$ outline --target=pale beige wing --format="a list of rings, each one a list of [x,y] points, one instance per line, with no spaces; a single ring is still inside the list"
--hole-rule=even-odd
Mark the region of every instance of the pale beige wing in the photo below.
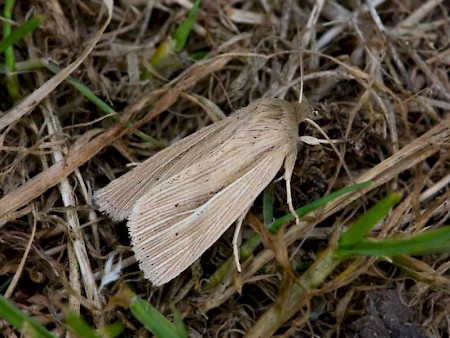
[[[239,176],[234,178],[227,184],[222,183],[221,170],[226,170],[234,163],[219,163],[218,167],[200,168],[200,173],[189,174],[185,172],[181,173],[183,180],[168,181],[143,195],[136,203],[132,211],[128,224],[134,251],[146,278],[150,279],[154,285],[161,285],[171,280],[188,267],[224,233],[234,221],[246,211],[261,192],[272,180],[282,165],[286,154],[286,148],[282,147],[271,151],[267,151],[251,159],[251,165],[243,169],[240,164],[234,166]]]
[[[297,125],[291,104],[278,99],[261,99],[255,101],[231,115],[226,119],[215,123],[181,140],[151,157],[129,172],[114,180],[105,187],[94,193],[94,203],[98,205],[100,210],[107,213],[113,220],[122,220],[128,217],[135,202],[149,190],[185,169],[203,158],[209,157],[218,152],[222,152],[224,158],[235,154],[223,152],[223,148],[227,147],[230,139],[234,139],[238,142],[242,142],[237,153],[246,152],[261,152],[269,147],[290,142],[295,146]],[[223,160],[219,157],[218,162]]]
[[[231,137],[236,131],[237,126],[229,127],[235,119],[235,115],[224,120],[220,121],[208,126],[164,149],[140,164],[129,172],[112,181],[105,187],[94,192],[94,203],[99,207],[100,211],[105,212],[114,220],[122,220],[128,217],[135,202],[147,191],[167,178],[174,175],[201,158],[208,155],[213,150],[219,148],[223,142]]]

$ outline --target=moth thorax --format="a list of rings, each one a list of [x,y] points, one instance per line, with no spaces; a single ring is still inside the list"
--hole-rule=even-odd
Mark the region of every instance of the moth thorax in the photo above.
[[[306,118],[314,119],[314,115],[313,111],[307,102],[301,102],[303,103],[295,102],[290,102],[291,106],[293,110],[294,115],[296,116],[297,120],[299,123],[305,119]]]

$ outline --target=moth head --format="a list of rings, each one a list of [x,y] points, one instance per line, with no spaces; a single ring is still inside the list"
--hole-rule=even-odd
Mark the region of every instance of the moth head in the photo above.
[[[292,102],[291,104],[294,111],[294,113],[299,123],[307,118],[311,119],[313,120],[317,118],[318,114],[318,112],[312,108],[306,99],[304,97],[302,102]]]

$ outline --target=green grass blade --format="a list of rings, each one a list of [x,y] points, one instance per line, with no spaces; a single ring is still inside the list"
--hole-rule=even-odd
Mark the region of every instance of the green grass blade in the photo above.
[[[158,68],[159,65],[174,51],[175,47],[175,43],[173,39],[169,36],[160,44],[151,58],[149,62],[151,66],[155,67],[153,68]],[[148,74],[144,74],[144,78],[148,78]]]
[[[340,245],[336,253],[340,257],[346,257],[356,255],[379,256],[408,255],[422,255],[444,253],[450,253],[450,225],[442,228],[434,230],[429,230],[422,233],[412,235],[401,238],[392,238],[376,240],[364,239],[355,244],[349,245]]]
[[[4,50],[6,68],[8,72],[5,78],[6,80],[6,86],[9,94],[13,101],[17,101],[20,96],[20,85],[18,79],[17,74],[11,73],[15,71],[15,63],[14,50],[12,44]],[[3,38],[8,38],[11,33],[11,24],[7,21],[12,19],[12,14],[14,7],[14,0],[6,0],[5,3],[3,14],[5,21],[3,27]]]
[[[5,60],[7,68],[10,72],[14,71],[14,65],[15,61],[13,51],[13,46],[11,45],[6,48],[5,53]],[[14,0],[6,0],[5,3],[3,14],[5,19],[7,20],[11,20],[12,18],[12,14],[14,7]],[[11,24],[7,21],[4,22],[3,31],[3,38],[6,38],[10,36],[12,30],[11,29]]]
[[[145,325],[147,329],[151,331],[156,336],[160,338],[187,338],[187,336],[181,336],[180,331],[173,323],[168,320],[155,308],[149,303],[137,297],[131,302],[130,309],[132,313],[141,323]]]
[[[164,76],[167,76],[177,69],[179,69],[182,64],[180,60],[174,53],[178,54],[182,51],[191,32],[196,20],[196,15],[200,4],[200,0],[196,0],[184,21],[178,26],[172,36],[167,36],[158,47],[149,61],[150,65]],[[142,79],[146,79],[150,76],[150,72],[146,68],[142,73]],[[199,53],[198,57],[202,57]]]
[[[232,269],[235,267],[234,259],[233,255],[220,265],[210,277],[205,285],[204,290],[208,290],[212,289],[222,282]],[[257,233],[243,243],[240,248],[239,252],[239,256],[240,262],[244,262],[253,255],[253,251],[262,243],[262,236]]]
[[[116,323],[109,324],[104,326],[104,327],[97,329],[98,334],[103,338],[113,338],[118,337],[125,331],[125,327],[123,324],[119,322],[114,322]]]
[[[182,319],[182,317],[179,311],[177,310],[173,310],[174,321],[173,319],[173,321],[176,328],[178,332],[179,337],[188,337],[188,334],[187,329]]]
[[[10,324],[17,330],[25,334],[26,333],[28,337],[51,338],[56,338],[56,337],[39,324],[32,319],[13,305],[5,298],[0,294],[0,318],[4,319]]]
[[[111,301],[113,304],[121,306],[130,310],[135,318],[139,320],[149,330],[158,338],[186,338],[188,337],[184,332],[186,331],[179,326],[181,325],[185,326],[177,320],[176,325],[167,319],[154,307],[149,303],[141,299],[126,285],[122,285],[119,291],[112,297]]]
[[[197,61],[205,59],[209,52],[204,50],[199,51],[195,52],[189,54],[189,58],[193,60]]]
[[[179,53],[183,50],[189,35],[196,21],[196,17],[200,2],[200,0],[195,0],[195,1],[185,20],[178,26],[173,35],[173,39],[175,42],[175,52]]]
[[[73,333],[77,336],[81,338],[100,338],[100,335],[97,334],[96,331],[89,326],[84,319],[83,320],[80,316],[73,313],[69,313],[65,318],[65,322],[66,324]]]
[[[39,26],[40,17],[35,16],[14,30],[7,36],[3,38],[0,42],[0,52],[2,53],[9,47],[13,46],[17,42],[21,40]]]
[[[372,184],[372,180],[348,186],[332,193],[328,195],[314,201],[296,210],[297,216],[301,217],[312,211],[341,196],[353,191],[363,188]],[[292,214],[288,214],[280,218],[279,218],[267,227],[271,233],[275,234],[284,223],[291,221],[295,218]]]
[[[361,241],[366,237],[369,232],[395,205],[399,203],[403,195],[401,192],[396,192],[390,194],[378,202],[373,206],[365,213],[351,226],[349,230],[342,235],[339,242],[340,247],[345,245],[348,246],[355,244]]]
[[[296,211],[299,216],[303,216],[309,212],[318,208],[338,197],[370,185],[373,181],[367,181],[365,182],[345,187],[341,189],[310,203],[307,205],[296,210]],[[229,272],[234,266],[234,258],[230,257],[213,273],[206,284],[205,289],[211,289],[218,285],[227,276]],[[262,236],[259,234],[255,234],[251,238],[244,242],[240,249],[240,261],[243,262],[253,255],[253,251],[262,243]],[[277,219],[266,227],[272,233],[276,233],[283,224],[294,219],[293,214],[289,214]]]
[[[65,80],[76,89],[85,97],[97,107],[101,111],[106,114],[110,114],[112,119],[117,121],[119,119],[119,115],[106,103],[95,95],[88,87],[71,76],[68,76]],[[135,131],[134,134],[136,135],[146,142],[147,142],[160,149],[163,145],[157,140],[152,137],[147,135],[140,131]],[[55,65],[48,62],[44,62],[45,67],[53,73],[56,74],[60,72],[60,68]],[[127,122],[125,126],[130,127],[131,123]]]
[[[113,114],[117,119],[117,115],[113,108],[112,108],[102,100],[95,95],[87,86],[81,83],[77,80],[71,76],[68,76],[65,80],[76,89],[85,97],[91,102],[95,105],[103,112],[106,114]],[[57,74],[61,72],[61,69],[55,65],[49,62],[45,62],[45,65],[52,73]]]
[[[24,72],[35,71],[36,69],[45,68],[45,63],[43,59],[39,58],[34,58],[36,59],[30,59],[18,62],[16,62],[15,66],[15,70],[18,72]],[[6,64],[0,64],[0,74],[7,74]]]
[[[266,227],[273,223],[273,217],[274,195],[274,186],[272,183],[264,190],[263,195],[263,216],[264,226]]]

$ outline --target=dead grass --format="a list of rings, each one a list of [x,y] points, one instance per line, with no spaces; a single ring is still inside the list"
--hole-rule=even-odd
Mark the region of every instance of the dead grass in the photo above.
[[[270,250],[261,247],[254,258],[243,265],[244,270],[238,279],[231,278],[213,290],[206,290],[204,280],[231,255],[231,230],[202,257],[201,261],[172,282],[156,289],[143,279],[134,261],[124,223],[117,224],[97,213],[91,203],[92,192],[127,171],[127,162],[143,160],[160,149],[221,117],[212,101],[227,114],[262,96],[296,100],[299,92],[299,51],[303,51],[305,95],[321,114],[318,123],[331,138],[343,141],[337,145],[356,182],[373,179],[376,183],[363,191],[329,204],[316,220],[288,226],[284,238],[293,262],[310,264],[319,250],[327,245],[333,227],[349,221],[387,193],[401,188],[406,197],[374,235],[387,236],[414,232],[448,223],[449,201],[450,84],[447,70],[450,64],[448,3],[442,0],[349,2],[258,1],[224,2],[202,0],[195,29],[180,60],[181,67],[172,73],[166,69],[142,83],[135,69],[144,69],[157,46],[186,15],[190,1],[124,1],[116,1],[109,26],[93,40],[107,16],[99,1],[65,2],[55,0],[32,3],[17,1],[13,20],[23,22],[29,10],[42,15],[41,27],[15,49],[19,61],[48,56],[64,68],[85,53],[87,58],[80,64],[74,62],[72,75],[112,106],[121,118],[116,122],[105,116],[74,89],[62,81],[69,71],[56,76],[38,69],[20,74],[23,102],[14,104],[2,89],[0,124],[0,290],[18,306],[59,335],[65,335],[59,318],[67,307],[81,314],[97,327],[120,319],[134,335],[144,334],[140,325],[126,311],[106,305],[118,284],[125,281],[162,312],[170,316],[172,305],[180,310],[193,337],[237,337],[264,329],[258,319],[279,294],[281,270]],[[366,295],[374,290],[395,290],[412,312],[410,320],[431,336],[448,336],[449,294],[448,255],[437,255],[405,260],[403,270],[385,261],[356,259],[352,274],[329,279],[289,321],[280,324],[279,334],[330,337],[365,336],[357,323],[374,309]],[[329,146],[302,146],[293,179],[294,205],[302,205],[351,182]],[[99,291],[99,281],[109,256],[124,258],[121,279]],[[249,238],[260,219],[261,201],[257,199],[243,236]],[[287,212],[284,184],[276,183],[277,217]],[[186,54],[201,50],[210,51],[207,59],[194,63]],[[158,140],[154,145],[141,140],[133,131],[138,130]],[[302,126],[302,133],[321,137],[314,129]],[[315,226],[317,232],[300,246],[304,236]],[[5,335],[14,335],[6,323],[0,323]],[[133,121],[133,127],[125,127],[125,121]]]

